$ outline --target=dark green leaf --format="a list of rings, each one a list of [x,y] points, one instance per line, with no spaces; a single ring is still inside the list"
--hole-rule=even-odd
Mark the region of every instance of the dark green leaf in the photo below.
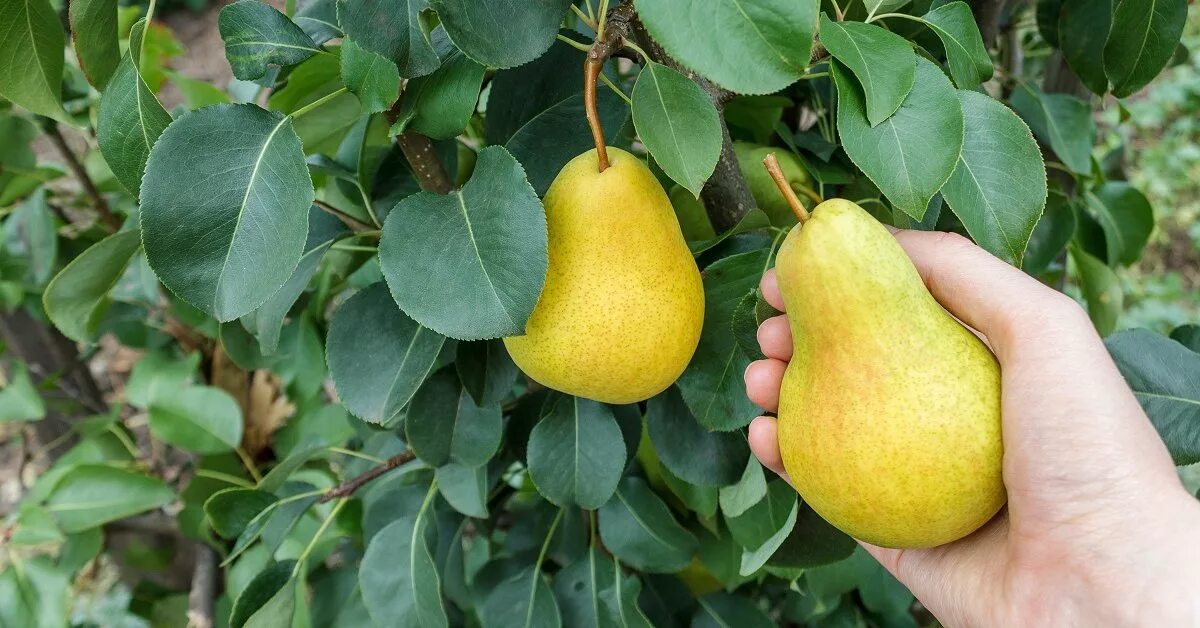
[[[274,553],[288,533],[318,499],[317,494],[307,497],[295,499],[263,510],[253,517],[238,536],[234,547],[225,559],[224,564],[228,564],[261,537],[266,537],[265,544],[268,550]],[[292,497],[303,492],[311,492],[314,487],[310,484],[299,482],[287,483],[279,494],[281,498]]]
[[[104,525],[109,522],[121,519],[166,505],[175,499],[175,493],[160,480],[133,471],[96,464],[85,464],[70,468],[55,486],[46,503],[47,510],[54,514],[64,532],[73,533]]]
[[[743,374],[750,361],[732,336],[731,327],[732,315],[742,298],[756,289],[769,260],[768,250],[758,250],[721,259],[705,268],[703,281],[705,293],[706,313],[701,338],[694,356],[677,383],[684,400],[701,426],[711,430],[732,430],[746,425],[762,411],[745,396]]]
[[[1060,192],[1054,191],[1049,193],[1044,213],[1034,229],[1021,267],[1028,273],[1035,276],[1045,271],[1064,249],[1074,235],[1076,227],[1075,214],[1066,196]]]
[[[1091,150],[1096,138],[1096,129],[1090,104],[1076,97],[1065,94],[1048,94],[1027,83],[1022,83],[1014,91],[1010,98],[1010,103],[1026,122],[1038,138],[1047,144],[1069,169],[1079,174],[1091,175]]]
[[[865,94],[865,113],[871,127],[876,126],[897,112],[915,86],[916,55],[908,41],[897,35],[876,25],[859,22],[834,22],[826,15],[822,15],[820,31],[821,41],[831,55],[853,72]]]
[[[488,594],[480,611],[483,628],[558,628],[563,625],[559,609],[553,593],[541,572],[533,567],[524,569],[508,578]]]
[[[314,55],[322,52],[305,32],[285,15],[266,3],[255,0],[240,0],[224,7],[219,14],[219,30],[225,45],[225,53],[235,77],[242,80],[256,80],[267,74],[270,65],[285,67],[300,63]]]
[[[291,626],[293,598],[289,604],[289,596],[294,595],[292,587],[292,577],[296,564],[293,559],[274,563],[258,573],[249,583],[234,602],[229,622],[230,628],[241,628],[246,625],[259,626],[259,622],[277,614],[286,616],[286,622],[276,621],[264,625],[283,626]],[[260,616],[260,611],[266,611]]]
[[[1019,266],[1030,238],[1044,207],[1047,194],[1046,173],[1039,148],[1028,128],[1017,115],[1001,103],[984,94],[960,89],[958,93],[965,118],[965,139],[957,166],[941,192],[974,240],[994,255]]]
[[[1113,17],[1113,29],[1104,48],[1104,70],[1112,84],[1113,95],[1119,98],[1129,96],[1146,85],[1163,69],[1174,53],[1181,37],[1188,14],[1187,0],[1118,0]]]
[[[796,516],[795,507],[798,497],[795,490],[784,481],[777,479],[768,482],[766,497],[736,517],[726,517],[725,519],[731,533],[740,545],[750,550],[760,547],[786,526],[789,532]],[[749,575],[744,569],[741,575]]]
[[[749,359],[756,360],[764,358],[757,340],[757,331],[759,324],[756,317],[756,312],[759,300],[758,294],[750,293],[745,296],[738,304],[734,311],[731,321],[731,329],[737,343]]]
[[[408,410],[405,426],[406,440],[420,459],[432,466],[440,466],[452,460],[474,468],[485,463],[497,452],[502,434],[502,415],[499,406],[479,407],[460,385],[453,371],[445,369],[433,375],[415,392]]]
[[[558,507],[576,506],[595,510],[609,500],[616,489],[626,462],[626,447],[620,430],[611,410],[602,403],[565,395],[559,395],[548,400],[544,415],[531,434],[527,451],[529,472],[539,492]]]
[[[698,423],[676,388],[672,387],[648,401],[646,419],[647,432],[662,462],[671,472],[687,482],[701,486],[724,486],[736,483],[743,473],[750,453],[745,436],[740,432],[710,432]]]
[[[1143,329],[1121,331],[1106,339],[1106,345],[1118,367],[1165,443],[1176,465],[1188,465],[1200,462],[1200,355],[1176,341]]]
[[[384,284],[380,282],[362,290],[344,303],[335,313],[330,324],[327,342],[327,358],[330,373],[342,403],[359,418],[376,424],[390,424],[400,413],[429,374],[445,341],[444,337],[421,326],[404,314],[396,305]]]
[[[241,488],[229,488],[213,494],[204,504],[205,513],[210,524],[219,535],[225,538],[235,538],[242,534],[250,523],[265,511],[274,506],[278,500],[273,494],[261,490]]]
[[[365,605],[377,625],[448,626],[448,620],[441,596],[441,584],[435,556],[437,541],[437,527],[429,520],[428,501],[418,512],[395,521],[383,528],[370,540],[359,571],[359,581]]]
[[[622,561],[642,571],[668,573],[679,571],[691,561],[698,544],[696,537],[679,525],[664,502],[638,477],[626,477],[621,482],[613,498],[599,510],[599,528],[605,547]]]
[[[186,113],[168,127],[151,151],[141,196],[141,221],[147,258],[161,281],[183,300],[222,321],[231,321],[259,307],[286,282],[296,267],[303,250],[314,193],[301,145],[287,117],[252,106],[219,104]]]
[[[411,78],[426,75],[438,68],[439,58],[421,24],[419,13],[428,7],[426,0],[339,0],[337,4],[341,27],[346,35],[364,49],[374,52],[394,62],[399,69],[400,77]]]
[[[113,234],[89,248],[64,267],[47,286],[42,300],[48,317],[63,334],[78,342],[89,342],[93,340],[101,316],[109,303],[108,294],[121,277],[130,260],[141,245],[140,231],[132,230]]]
[[[1076,246],[1071,246],[1070,251],[1079,279],[1080,289],[1087,304],[1088,313],[1101,337],[1110,334],[1115,328],[1123,307],[1123,293],[1119,279],[1113,270],[1102,261]]]
[[[88,81],[98,90],[103,91],[116,68],[121,56],[118,39],[118,0],[76,0],[68,4],[70,31],[79,65]]]
[[[488,464],[473,467],[452,462],[437,468],[436,473],[438,488],[442,496],[454,509],[466,516],[484,519],[488,518],[487,500],[494,480],[498,479],[498,474],[491,472]]]
[[[1172,330],[1170,334],[1170,338],[1182,344],[1193,352],[1200,353],[1200,325],[1194,324],[1186,324],[1177,327]]]
[[[649,61],[639,75],[633,90],[632,109],[635,128],[647,149],[666,174],[692,192],[693,196],[698,197],[702,186],[712,173],[721,151],[722,135],[719,116],[711,99],[693,80],[671,68]]]
[[[945,49],[948,67],[958,89],[974,89],[992,77],[994,69],[973,14],[969,6],[963,1],[954,1],[935,8],[924,15],[922,19],[937,35],[941,40]]]
[[[825,521],[805,503],[801,503],[796,523],[788,537],[768,561],[768,565],[789,568],[807,568],[839,561],[850,555],[858,545],[854,540]]]
[[[736,235],[766,228],[771,226],[771,220],[765,212],[757,208],[753,208],[746,212],[734,227],[712,239],[689,242],[689,248],[693,255],[698,255],[715,247],[726,240]]]
[[[691,628],[724,628],[735,626],[742,628],[769,628],[774,625],[768,616],[750,599],[729,593],[719,592],[700,599],[700,607],[696,612],[691,624]]]
[[[391,128],[394,135],[407,128],[435,139],[450,139],[460,134],[467,125],[475,109],[486,68],[456,50],[433,74],[412,80],[405,86],[405,95],[398,114],[398,123]]]
[[[1061,8],[1066,0],[1037,0],[1036,7],[1036,19],[1038,30],[1044,40],[1054,47],[1060,47],[1058,35]]]
[[[504,69],[525,64],[541,56],[554,41],[560,24],[568,12],[571,0],[492,0],[488,2],[477,2],[473,0],[431,0],[430,4],[437,12],[442,25],[456,46],[479,64]]]
[[[1102,95],[1108,90],[1108,81],[1103,64],[1097,61],[1103,59],[1105,44],[1109,37],[1116,0],[1063,0],[1061,6],[1057,34],[1062,50],[1063,57],[1084,85],[1094,93]]]
[[[637,0],[636,8],[649,33],[679,62],[731,91],[748,94],[764,94],[778,91],[800,78],[808,66],[819,7],[817,0]]]
[[[543,287],[547,265],[547,231],[544,211],[519,164],[504,148],[492,146],[481,150],[472,177],[462,189],[445,196],[423,191],[401,201],[387,216],[380,245],[380,264],[393,296],[402,309],[424,326],[456,339],[471,340],[521,334]]]
[[[341,76],[348,89],[357,96],[364,111],[374,113],[388,110],[400,95],[400,75],[395,63],[378,53],[362,48],[352,39],[343,39],[341,50]]]
[[[509,355],[502,341],[496,340],[461,342],[457,343],[455,364],[460,381],[478,405],[483,406],[499,404],[510,395],[519,375],[519,371]]]
[[[63,79],[64,49],[65,41],[62,25],[55,10],[47,0],[6,0],[0,3],[0,23],[6,26],[3,36],[4,45],[0,53],[0,96],[34,113],[65,121],[69,120],[61,105],[61,87]]]
[[[293,16],[293,20],[316,44],[321,45],[333,39],[345,36],[338,23],[337,6],[336,0],[313,0],[303,4],[302,8]]]
[[[605,628],[643,626],[650,627],[649,622],[637,606],[635,586],[640,590],[636,579],[622,579],[619,565],[593,545],[584,556],[562,569],[554,576],[553,589],[566,626],[585,628]]]
[[[155,396],[151,401],[148,414],[151,431],[158,438],[181,449],[198,453],[218,453],[234,449],[241,444],[243,428],[241,411],[236,401],[219,387],[197,386]]]
[[[1125,181],[1109,181],[1089,190],[1086,195],[1088,208],[1103,228],[1107,251],[1107,260],[1109,264],[1131,265],[1139,259],[1154,227],[1154,212],[1145,195]]]
[[[831,70],[838,88],[838,128],[846,153],[879,188],[895,206],[917,220],[922,218],[933,196],[952,175],[962,150],[964,134],[964,118],[957,94],[950,82],[937,66],[922,58],[917,58],[914,87],[894,115],[873,128],[866,116],[861,92],[838,62],[831,63]]]

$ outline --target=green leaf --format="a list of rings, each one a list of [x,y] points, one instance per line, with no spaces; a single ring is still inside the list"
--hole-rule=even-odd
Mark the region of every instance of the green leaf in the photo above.
[[[292,585],[292,577],[297,562],[293,560],[286,560],[272,564],[255,575],[234,601],[229,622],[230,628],[241,628],[248,625],[258,627],[263,620],[276,619],[276,621],[264,624],[280,627],[290,626],[294,607],[294,589]]]
[[[630,476],[623,478],[613,498],[599,510],[599,527],[604,546],[623,562],[643,571],[658,573],[673,573],[685,567],[691,560],[696,551],[698,542],[695,536],[679,525],[664,502],[639,478]]]
[[[762,568],[789,536],[795,525],[800,507],[799,501],[793,501],[792,506],[776,531],[759,545],[745,548],[742,554],[739,569],[739,576],[750,576]],[[768,503],[771,500],[763,500]]]
[[[330,324],[327,342],[327,359],[330,373],[341,402],[356,416],[369,422],[384,425],[390,424],[401,412],[428,376],[445,341],[444,337],[421,326],[404,314],[396,305],[383,282],[377,282],[357,293],[336,310]]]
[[[1100,185],[1086,192],[1087,206],[1103,228],[1109,264],[1131,265],[1139,259],[1154,227],[1154,211],[1145,196],[1128,182],[1113,180]]]
[[[457,343],[455,364],[460,380],[477,405],[483,406],[499,404],[510,395],[519,375],[519,371],[509,355],[502,341],[495,340],[463,342]]]
[[[1094,93],[1102,96],[1108,89],[1108,81],[1103,64],[1097,61],[1103,59],[1105,44],[1109,38],[1116,0],[1064,0],[1061,4],[1057,35],[1062,51],[1063,57],[1085,86]]]
[[[91,342],[94,338],[99,321],[109,302],[108,294],[120,279],[133,256],[141,246],[140,230],[131,230],[113,234],[90,247],[64,267],[49,283],[43,295],[43,304],[48,317],[63,334],[78,342]]]
[[[1043,273],[1065,248],[1075,233],[1076,225],[1075,213],[1066,196],[1059,191],[1051,191],[1048,196],[1045,209],[1032,234],[1022,264],[1022,269],[1034,276]]]
[[[313,0],[308,2],[293,16],[293,20],[316,44],[321,45],[333,39],[345,37],[338,22],[337,5],[336,0]]]
[[[263,304],[293,274],[302,253],[308,228],[308,212],[315,196],[300,141],[290,124],[291,118],[250,105],[219,104],[186,113],[168,127],[151,150],[141,196],[141,221],[144,247],[150,264],[162,283],[187,302],[223,322],[234,320]]]
[[[1030,238],[1045,205],[1047,194],[1046,173],[1039,148],[1030,131],[1018,116],[1001,103],[984,94],[962,90],[958,94],[962,104],[966,129],[963,147],[957,166],[941,191],[943,196],[975,241],[990,252],[1008,262],[1019,266]]]
[[[1039,33],[1045,41],[1054,47],[1061,47],[1058,34],[1061,9],[1066,0],[1036,0],[1036,20]]]
[[[693,80],[666,66],[648,61],[639,75],[633,90],[632,109],[635,128],[647,149],[666,174],[692,192],[693,196],[698,197],[702,187],[713,171],[721,152],[722,136],[719,116],[711,99]]]
[[[738,93],[761,94],[776,92],[799,79],[808,67],[820,3],[815,0],[639,0],[635,6],[649,33],[679,62],[725,88]]]
[[[455,45],[469,57],[482,65],[504,69],[525,64],[541,56],[555,40],[560,25],[568,12],[571,0],[492,0],[488,2],[479,2],[472,0],[431,0],[430,4],[437,13],[442,25]]]
[[[672,387],[648,401],[646,415],[646,428],[656,451],[663,464],[673,473],[684,481],[700,486],[724,486],[736,483],[743,474],[750,452],[745,436],[739,432],[710,432],[698,423],[676,388]]]
[[[337,11],[341,26],[347,36],[364,49],[374,52],[394,62],[402,78],[410,78],[427,75],[439,66],[439,58],[421,24],[419,13],[428,7],[427,0],[338,0]]]
[[[230,488],[215,493],[204,502],[204,510],[208,520],[214,530],[222,537],[230,539],[240,536],[255,519],[268,510],[272,510],[278,499],[275,495],[262,490],[241,488]]]
[[[451,462],[436,468],[436,475],[438,488],[443,498],[457,511],[469,517],[484,519],[489,517],[487,503],[492,486],[499,476],[491,471],[488,464],[473,467],[458,463]]]
[[[148,353],[135,363],[125,388],[125,401],[138,408],[146,409],[156,395],[162,393],[170,393],[189,384],[197,372],[201,358],[200,352],[192,352],[183,359],[178,359],[158,351]]]
[[[869,16],[873,16],[897,10],[910,2],[912,0],[863,0],[864,6],[867,10]]]
[[[735,626],[742,628],[769,628],[775,625],[770,618],[752,601],[745,597],[723,592],[718,592],[700,599],[700,607],[695,613],[690,624],[692,628],[724,628]]]
[[[79,65],[88,81],[98,90],[103,91],[116,68],[121,56],[118,39],[117,9],[118,5],[117,0],[76,0],[68,4],[70,31]]]
[[[970,90],[975,88],[992,77],[994,68],[971,9],[965,2],[955,1],[938,7],[925,14],[922,19],[935,33],[943,43],[950,72],[958,88]]]
[[[1194,324],[1185,324],[1177,327],[1172,330],[1170,334],[1170,338],[1178,342],[1186,347],[1193,352],[1200,353],[1200,325]]]
[[[502,434],[502,414],[499,406],[479,407],[461,386],[452,370],[444,369],[429,378],[415,393],[409,406],[405,424],[406,441],[421,460],[432,466],[440,466],[452,460],[474,468],[485,463],[497,452]]]
[[[764,358],[757,340],[757,330],[760,324],[756,315],[760,300],[757,294],[753,293],[746,295],[738,304],[734,311],[731,321],[731,330],[738,345],[750,360],[756,360]]]
[[[767,483],[760,463],[756,457],[750,457],[747,461],[745,469],[737,483],[721,488],[719,492],[719,501],[721,510],[726,517],[737,517],[756,504],[766,496],[767,490]]]
[[[196,109],[210,105],[233,102],[230,95],[220,88],[204,80],[200,80],[188,77],[177,72],[168,71],[167,75],[170,81],[179,91],[188,109]]]
[[[541,419],[531,433],[527,450],[529,472],[539,492],[552,503],[560,507],[578,506],[590,510],[599,508],[612,497],[625,467],[627,451],[621,432],[611,410],[601,403],[566,395],[556,395],[548,399]]]
[[[135,195],[139,194],[147,159],[156,141],[171,122],[172,118],[155,96],[154,92],[144,79],[139,68],[142,40],[146,23],[144,19],[134,24],[129,37],[129,49],[122,58],[101,97],[97,125],[97,138],[99,147],[107,163],[122,186]]]
[[[1116,333],[1106,339],[1105,344],[1121,372],[1170,451],[1175,464],[1182,466],[1200,462],[1200,355],[1180,343],[1144,329],[1134,329]]]
[[[41,187],[17,206],[3,223],[9,253],[23,256],[28,263],[27,277],[34,284],[38,286],[44,285],[53,275],[58,256],[58,236],[54,220],[47,199],[47,188]]]
[[[46,413],[45,406],[30,376],[28,368],[24,362],[14,361],[9,370],[6,383],[0,391],[0,423],[16,421],[35,421],[44,418]]]
[[[271,65],[285,67],[298,64],[312,56],[322,52],[305,32],[285,15],[268,4],[255,0],[240,0],[224,7],[219,14],[219,30],[225,45],[225,53],[235,77],[242,80],[256,80],[266,75]]]
[[[0,622],[5,626],[52,628],[69,625],[69,611],[73,604],[71,574],[67,572],[48,555],[41,555],[21,559],[0,573]]]
[[[363,111],[357,97],[347,91],[337,95],[333,94],[344,87],[340,75],[340,55],[325,55],[316,55],[292,69],[284,86],[273,91],[268,101],[268,108],[291,113],[324,97],[332,95],[332,99],[297,119],[293,119],[293,126],[304,147],[306,154],[324,153],[335,154],[344,138],[362,118]]]
[[[448,620],[442,600],[440,578],[436,561],[437,529],[430,521],[426,504],[414,515],[401,518],[381,529],[369,542],[359,570],[359,582],[366,607],[377,625],[448,626]]]
[[[747,550],[753,550],[772,540],[780,530],[786,527],[783,536],[787,536],[795,522],[797,513],[794,507],[798,500],[796,491],[784,481],[776,479],[768,482],[766,497],[736,517],[727,516],[725,520],[734,539]],[[754,570],[748,572],[743,569],[741,575],[747,575]],[[783,539],[774,539],[779,543]]]
[[[227,393],[219,388],[204,386],[196,386],[153,396],[148,412],[151,431],[157,438],[183,450],[206,454],[228,452],[241,444],[243,428],[241,411],[236,401]]]
[[[951,176],[961,153],[964,139],[964,117],[956,91],[939,68],[923,58],[917,58],[914,86],[898,110],[889,118],[873,128],[866,117],[861,92],[838,62],[831,63],[831,71],[838,89],[838,129],[847,155],[896,207],[918,221],[922,218],[933,196]]]
[[[435,139],[450,139],[461,133],[466,127],[475,109],[486,68],[456,50],[430,75],[414,79],[406,85],[404,98],[399,111],[397,124],[392,127],[392,134],[398,134],[407,128]]]
[[[637,605],[637,594],[640,590],[640,583],[633,577],[623,578],[618,564],[597,547],[590,546],[587,553],[555,574],[553,582],[553,591],[563,617],[563,624],[572,628],[647,627],[651,625]]]
[[[397,99],[400,92],[400,73],[394,62],[373,51],[362,48],[352,38],[343,39],[341,50],[341,76],[348,89],[358,96],[364,111],[374,113],[388,110]]]
[[[1112,84],[1112,94],[1120,99],[1131,95],[1146,85],[1167,65],[1180,41],[1188,13],[1187,0],[1118,0],[1113,17],[1113,29],[1104,48],[1104,70]]]
[[[1079,174],[1091,175],[1091,151],[1096,139],[1096,128],[1090,104],[1076,97],[1065,94],[1048,94],[1027,83],[1021,83],[1014,91],[1010,98],[1010,103],[1026,122],[1038,138],[1049,146],[1064,164],[1072,171]]]
[[[801,503],[796,523],[788,536],[768,561],[769,566],[788,568],[807,568],[839,561],[850,555],[858,546],[855,540],[835,528],[823,519],[805,503]]]
[[[709,240],[695,241],[689,243],[689,249],[693,255],[699,255],[713,248],[733,236],[761,229],[771,227],[771,219],[765,212],[758,208],[752,208],[743,215],[736,225],[727,231]]]
[[[858,22],[835,22],[822,14],[820,30],[821,41],[833,57],[850,69],[858,80],[865,95],[865,111],[871,127],[876,126],[891,116],[900,108],[915,85],[916,55],[908,41],[896,34],[874,25]],[[839,93],[843,90],[839,82]]]
[[[175,493],[160,480],[129,470],[97,464],[84,464],[72,468],[64,474],[47,499],[46,507],[57,519],[62,530],[67,533],[74,533],[96,527],[166,505],[175,499]]]
[[[61,105],[65,38],[61,24],[55,10],[47,0],[3,0],[0,4],[0,24],[5,26],[0,33],[4,46],[0,50],[0,96],[34,113],[69,123],[69,118]]]
[[[1072,246],[1069,250],[1076,267],[1081,291],[1087,304],[1087,311],[1099,334],[1104,337],[1111,333],[1115,328],[1123,307],[1123,293],[1119,279],[1113,270],[1103,262],[1077,246]]]
[[[563,625],[558,605],[551,590],[539,569],[528,567],[508,578],[488,594],[479,613],[483,628],[558,628]]]
[[[522,167],[506,149],[492,146],[480,150],[473,175],[464,187],[445,196],[423,191],[401,201],[386,218],[379,248],[381,268],[396,301],[404,311],[426,327],[458,340],[471,340],[521,334],[541,292],[548,263],[546,222],[543,207],[526,179]],[[472,303],[470,308],[461,307],[464,302]]]

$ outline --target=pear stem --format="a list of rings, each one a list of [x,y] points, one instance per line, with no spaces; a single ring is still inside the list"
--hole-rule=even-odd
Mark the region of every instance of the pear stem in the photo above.
[[[781,194],[785,199],[792,211],[796,216],[800,224],[804,224],[809,219],[810,215],[801,202],[787,180],[774,153],[767,155],[763,162],[766,169],[774,181]]]
[[[604,172],[609,166],[609,162],[604,134],[596,103],[596,85],[603,66],[603,59],[594,47],[588,55],[584,65],[584,101],[586,118],[591,131],[596,148],[599,164],[599,172]]]

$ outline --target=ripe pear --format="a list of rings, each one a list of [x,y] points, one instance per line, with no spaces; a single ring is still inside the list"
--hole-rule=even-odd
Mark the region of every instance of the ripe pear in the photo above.
[[[797,220],[786,201],[781,197],[777,188],[771,177],[763,168],[763,160],[769,154],[776,153],[782,170],[789,184],[795,189],[799,187],[812,187],[813,180],[802,163],[794,154],[772,147],[764,146],[742,141],[734,142],[734,150],[741,170],[756,204],[769,218],[772,225],[785,228],[796,224]]]
[[[647,166],[633,154],[608,146],[610,166],[601,174],[594,148],[569,161],[553,181],[544,198],[548,232],[549,263],[544,287],[523,335],[504,339],[513,361],[530,377],[549,388],[592,400],[620,404],[636,402],[657,395],[677,379],[691,359],[699,340],[704,312],[704,295],[698,268],[686,244],[668,196]]]
[[[891,548],[933,547],[968,535],[993,517],[1007,500],[1001,474],[1002,455],[999,366],[986,345],[942,308],[925,287],[916,269],[894,237],[862,208],[848,200],[834,199],[819,204],[805,223],[789,232],[777,255],[776,273],[791,326],[794,351],[780,390],[778,436],[784,465],[800,495],[827,521],[857,539]]]

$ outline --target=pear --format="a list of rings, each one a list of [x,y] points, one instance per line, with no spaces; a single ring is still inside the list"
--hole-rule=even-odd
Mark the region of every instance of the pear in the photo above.
[[[548,232],[549,263],[544,287],[523,335],[504,339],[513,361],[530,377],[549,388],[592,400],[621,404],[644,400],[665,390],[683,371],[697,347],[704,315],[704,295],[698,268],[686,244],[668,196],[646,165],[633,154],[608,146],[610,166],[601,174],[595,149],[570,160],[553,181],[544,198]]]
[[[1001,475],[1002,455],[999,366],[987,346],[939,305],[894,237],[862,208],[848,200],[834,199],[819,204],[805,223],[789,232],[777,255],[776,273],[791,326],[794,351],[780,390],[778,436],[784,465],[800,495],[827,521],[855,538],[877,545],[895,548],[933,547],[965,537],[993,517],[1007,499]]]
[[[777,153],[781,168],[789,184],[795,189],[801,187],[812,187],[813,180],[800,160],[794,154],[775,148],[737,140],[734,144],[734,151],[750,192],[756,204],[769,218],[772,225],[785,228],[797,224],[797,219],[790,209],[788,204],[780,195],[771,177],[763,168],[763,160],[768,154]]]

